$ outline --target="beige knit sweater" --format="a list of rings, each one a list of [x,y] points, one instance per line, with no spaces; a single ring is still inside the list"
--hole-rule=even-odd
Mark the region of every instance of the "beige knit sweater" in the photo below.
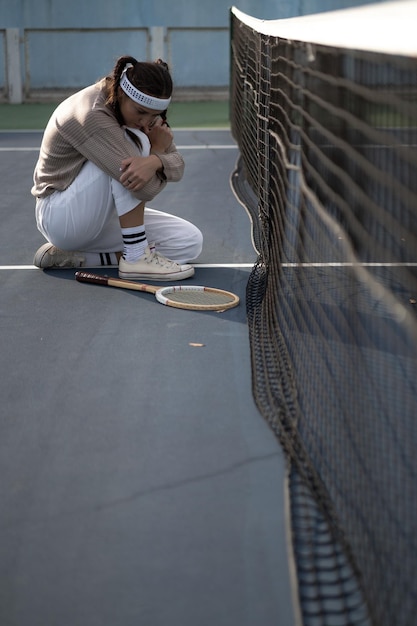
[[[87,160],[91,161],[111,177],[118,180],[121,174],[120,169],[122,159],[139,154],[131,141],[126,138],[124,128],[120,126],[111,109],[105,105],[105,79],[76,93],[61,103],[52,115],[45,130],[34,174],[34,182],[31,192],[35,197],[45,197],[56,190],[63,191],[72,183]],[[184,168],[184,161],[173,142],[165,153],[156,153],[163,165],[163,172],[158,173],[138,192],[134,194],[139,200],[149,201],[166,186],[167,182],[174,182],[182,179]]]

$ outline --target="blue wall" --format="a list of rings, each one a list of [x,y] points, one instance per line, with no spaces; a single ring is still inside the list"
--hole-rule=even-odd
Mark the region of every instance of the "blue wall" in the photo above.
[[[161,26],[166,28],[163,55],[171,67],[175,83],[179,87],[227,87],[229,80],[229,12],[232,4],[247,14],[262,19],[277,19],[364,4],[362,0],[236,0],[232,2],[225,0],[111,0],[0,0],[0,29],[19,27],[22,39],[21,52],[22,80],[28,92],[35,89],[78,88],[88,84],[110,71],[116,58],[123,54],[129,54],[139,59],[151,58],[150,27]],[[0,87],[5,85],[5,59],[0,52]],[[82,29],[116,29],[112,31],[93,32]],[[39,32],[31,29],[46,29]],[[73,30],[57,31],[64,28]]]
[[[0,0],[0,27],[43,28],[71,27],[156,26],[228,26],[229,6],[235,6],[242,11],[260,19],[275,19],[332,10],[367,3],[359,0],[236,0],[232,3],[227,0],[140,0],[115,0],[111,1],[95,0],[43,0]]]

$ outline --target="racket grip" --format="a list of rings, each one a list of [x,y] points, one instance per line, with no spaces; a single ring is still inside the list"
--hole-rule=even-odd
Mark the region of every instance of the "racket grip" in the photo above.
[[[77,281],[90,283],[102,285],[108,285],[109,278],[104,276],[99,275],[87,272],[79,272],[79,271],[75,273],[75,277]]]

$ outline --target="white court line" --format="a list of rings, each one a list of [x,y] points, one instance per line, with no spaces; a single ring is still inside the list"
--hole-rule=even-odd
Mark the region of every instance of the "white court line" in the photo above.
[[[230,132],[230,126],[223,125],[225,126],[201,127],[174,127],[173,130],[175,133],[179,131],[182,132],[203,132],[207,131],[212,132]],[[44,132],[45,128],[38,129],[0,129],[0,134],[39,134]]]
[[[204,264],[194,263],[193,265],[197,268],[205,269],[218,268],[232,269],[237,268],[252,268],[254,265],[254,263],[232,263]],[[34,265],[0,265],[0,271],[5,270],[39,270],[41,269]],[[95,267],[89,267],[84,269],[99,269],[103,270],[106,269],[106,266],[97,266]],[[109,269],[116,269],[118,266],[108,266]],[[73,269],[75,270],[82,269],[84,268],[62,268],[65,269]]]
[[[237,145],[231,144],[205,144],[203,145],[177,145],[177,149],[180,151],[189,150],[225,150],[232,149],[236,150],[238,149]],[[40,146],[36,147],[0,147],[0,152],[23,152],[38,151],[40,150]]]
[[[202,145],[177,145],[177,149],[180,150],[191,150],[198,149],[196,150],[205,149],[221,149],[219,150],[226,149],[238,149],[238,146],[234,144],[206,144]]]
[[[4,266],[0,266],[0,270],[28,270],[39,269],[39,268],[33,265],[2,265]]]
[[[364,263],[338,262],[320,263],[282,263],[282,267],[291,268],[305,268],[316,267],[320,268],[333,267],[417,267],[417,262],[403,263],[380,263],[376,262]],[[252,268],[256,263],[255,261],[251,263],[196,263],[192,264],[197,268],[206,269],[224,268],[227,269]],[[0,265],[0,270],[38,270],[41,269],[33,265]],[[85,268],[87,269],[105,269],[106,266],[97,266],[95,267]],[[114,269],[118,266],[108,266],[110,269]],[[64,268],[68,269],[72,268]]]
[[[282,263],[282,266],[291,268],[292,267],[417,267],[417,262],[405,263],[382,263],[374,262],[364,263],[356,262],[358,263],[348,262],[336,262],[318,263],[311,262],[313,263]]]
[[[0,152],[22,152],[35,151],[39,152],[40,148],[41,147],[0,147]]]
[[[197,263],[191,263],[197,268],[209,269],[214,268],[251,268],[254,266],[255,262],[251,263],[225,263],[213,264],[207,263],[209,264],[195,262]]]
[[[230,149],[239,150],[238,146],[235,144],[206,144],[202,145],[201,144],[197,145],[177,145],[177,149],[180,151],[189,150],[226,150]],[[0,152],[10,152],[39,151],[40,146],[36,147],[0,147]],[[417,144],[400,144],[395,146],[397,148],[401,147],[404,148],[413,148],[417,147]],[[387,146],[384,145],[378,146],[370,144],[369,146],[361,145],[362,148],[366,147],[376,149],[385,149]]]
[[[235,144],[205,144],[203,145],[200,144],[196,145],[177,145],[177,150],[226,150],[230,149],[237,150],[240,148]],[[0,152],[39,151],[40,146],[35,147],[0,147]],[[406,148],[416,148],[417,144],[399,144],[394,147],[399,148],[399,147]],[[387,146],[384,145],[378,146],[370,144],[368,146],[364,145],[361,145],[362,148],[366,147],[376,149],[385,149]]]

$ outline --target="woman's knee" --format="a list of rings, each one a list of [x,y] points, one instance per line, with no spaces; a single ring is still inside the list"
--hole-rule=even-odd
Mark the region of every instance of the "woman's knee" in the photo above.
[[[199,228],[194,225],[195,224],[190,224],[191,227],[189,233],[189,237],[188,252],[190,256],[189,260],[193,260],[197,258],[201,254],[203,246],[203,235]]]
[[[167,250],[167,256],[178,262],[185,263],[193,261],[198,258],[201,253],[203,245],[203,236],[201,231],[193,224],[182,219],[181,226],[181,230],[177,232],[177,235],[174,242],[173,238],[168,245],[169,250]]]

